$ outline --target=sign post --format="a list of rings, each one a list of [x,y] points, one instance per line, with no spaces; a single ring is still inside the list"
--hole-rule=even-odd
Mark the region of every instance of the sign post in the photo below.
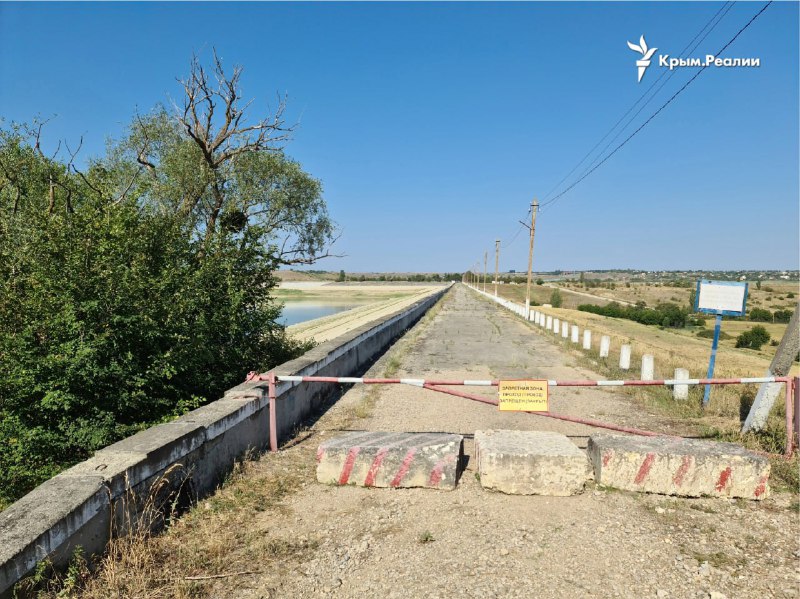
[[[723,316],[744,316],[745,310],[748,286],[747,282],[712,281],[703,279],[698,281],[695,302],[695,311],[710,314],[716,315],[715,327],[707,378],[713,378],[716,357]],[[710,398],[711,385],[706,385],[702,405],[706,406]]]

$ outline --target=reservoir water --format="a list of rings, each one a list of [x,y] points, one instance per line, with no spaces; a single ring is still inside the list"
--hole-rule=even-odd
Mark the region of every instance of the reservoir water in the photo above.
[[[291,301],[286,301],[281,316],[278,320],[279,323],[288,326],[349,310],[364,304],[363,303],[345,302]]]

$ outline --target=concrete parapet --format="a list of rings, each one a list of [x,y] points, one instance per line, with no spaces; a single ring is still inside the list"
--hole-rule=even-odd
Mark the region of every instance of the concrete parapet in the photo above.
[[[688,400],[689,386],[677,384],[673,386],[673,399],[678,400]],[[676,368],[674,372],[674,380],[689,380],[689,373],[688,369],[682,368]]]
[[[669,437],[647,437],[597,434],[590,437],[588,451],[597,483],[625,490],[694,497],[702,496],[737,497],[760,500],[768,496],[770,467],[768,459],[757,455],[736,444]]]
[[[567,496],[581,492],[586,481],[591,478],[591,467],[586,455],[563,434],[547,431],[533,431],[490,430],[475,432],[475,446],[477,469],[482,487],[509,494]]]
[[[124,521],[136,518],[141,499],[147,497],[154,483],[169,473],[168,485],[162,485],[169,497],[185,496],[190,499],[213,490],[233,465],[235,459],[251,448],[262,449],[269,444],[269,411],[266,381],[244,383],[228,390],[223,398],[191,412],[172,422],[153,427],[100,450],[90,459],[75,466],[44,483],[0,513],[0,598],[10,595],[15,584],[30,573],[41,560],[48,557],[57,568],[66,565],[78,544],[83,547],[87,555],[102,551],[109,539],[113,515],[116,534],[125,533]],[[428,310],[447,291],[448,286],[410,306],[318,346],[297,359],[283,364],[275,369],[278,374],[347,376],[358,373]],[[339,385],[282,383],[277,386],[277,420],[279,437],[288,436],[303,419],[339,389]]]
[[[456,486],[463,448],[463,436],[454,434],[436,433],[352,432],[321,444],[317,452],[317,480],[323,484],[352,485],[371,487],[421,487],[452,490]]]

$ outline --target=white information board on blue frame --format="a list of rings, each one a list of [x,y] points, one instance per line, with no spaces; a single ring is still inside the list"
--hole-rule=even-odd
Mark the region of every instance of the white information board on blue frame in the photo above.
[[[729,316],[744,316],[747,296],[748,284],[743,282],[699,280],[697,284],[697,290],[695,304],[695,311],[711,314]]]

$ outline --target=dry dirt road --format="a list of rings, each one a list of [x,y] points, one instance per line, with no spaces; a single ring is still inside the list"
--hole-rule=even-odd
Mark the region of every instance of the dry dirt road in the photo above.
[[[581,448],[592,431],[584,426],[523,414],[500,413],[493,407],[409,386],[353,387],[280,454],[261,458],[259,467],[268,472],[299,475],[299,488],[283,497],[278,510],[271,509],[251,520],[251,535],[275,546],[301,546],[303,551],[282,555],[256,573],[212,581],[205,591],[214,597],[334,597],[338,598],[495,597],[798,597],[798,532],[797,495],[782,493],[761,502],[675,498],[619,492],[589,485],[583,494],[572,497],[513,496],[483,491],[470,462],[455,491],[371,489],[320,485],[314,479],[315,449],[341,430],[444,431],[466,435],[465,452],[471,455],[474,430],[493,428],[555,430],[565,433]],[[370,376],[393,374],[418,377],[479,378],[497,377],[588,378],[595,376],[521,320],[457,285],[441,303],[371,368]],[[557,389],[553,394],[553,410],[661,431],[678,431],[680,426],[643,412],[629,395],[604,389]]]

